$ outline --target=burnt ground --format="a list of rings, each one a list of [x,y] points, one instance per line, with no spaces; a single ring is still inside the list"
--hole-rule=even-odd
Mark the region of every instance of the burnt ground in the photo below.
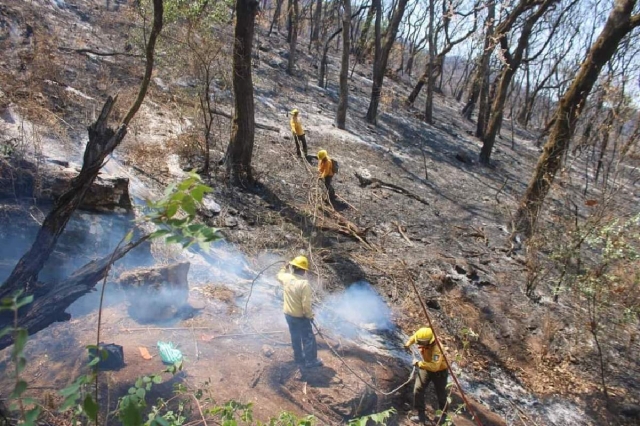
[[[138,354],[138,345],[153,349],[160,338],[178,343],[188,360],[181,377],[194,390],[211,378],[209,387],[216,401],[236,400],[254,403],[260,420],[284,410],[317,415],[321,424],[337,424],[357,414],[395,407],[401,412],[394,421],[405,425],[409,388],[390,398],[372,393],[321,343],[321,356],[327,367],[306,377],[293,367],[285,334],[263,335],[259,332],[287,330],[274,297],[261,300],[261,316],[253,322],[242,315],[248,280],[268,263],[262,258],[287,258],[303,252],[311,256],[318,302],[360,280],[371,282],[391,309],[393,322],[406,334],[425,324],[407,275],[411,274],[428,303],[434,324],[461,373],[462,384],[484,408],[487,424],[623,424],[628,421],[605,410],[598,388],[594,349],[578,327],[581,313],[572,299],[553,304],[545,287],[539,304],[532,303],[524,294],[525,260],[521,254],[509,255],[508,220],[539,156],[534,134],[519,129],[506,120],[489,169],[476,163],[480,142],[469,134],[475,124],[459,118],[460,105],[448,97],[436,96],[434,127],[421,121],[422,96],[412,108],[404,104],[413,80],[405,76],[385,78],[378,127],[368,126],[363,119],[369,101],[370,65],[357,65],[351,81],[347,132],[332,126],[337,97],[338,57],[331,57],[328,89],[316,87],[314,58],[302,47],[295,77],[285,75],[287,44],[279,33],[268,38],[262,28],[256,38],[255,79],[256,121],[282,129],[278,132],[257,129],[253,164],[258,184],[245,188],[230,187],[217,169],[209,182],[221,211],[207,212],[202,221],[221,228],[229,244],[207,258],[198,254],[154,253],[160,259],[185,256],[200,267],[190,277],[192,305],[198,307],[193,318],[152,325],[138,323],[130,314],[128,302],[117,299],[106,310],[103,336],[125,347],[126,368],[106,374],[111,402],[137,376],[161,370],[157,357],[147,362]],[[124,5],[79,0],[58,5],[46,1],[2,7],[4,55],[1,63],[3,118],[8,127],[20,120],[42,126],[23,138],[43,141],[28,147],[50,157],[78,160],[86,126],[106,95],[119,90],[123,106],[135,92],[141,68],[141,59],[127,56],[105,57],[70,52],[58,46],[121,51],[136,40],[131,11]],[[161,50],[154,83],[127,139],[109,166],[110,171],[131,177],[133,196],[145,198],[199,164],[192,147],[198,119],[190,105],[194,90],[188,77]],[[93,340],[96,310],[88,309],[34,337],[28,347],[30,383],[35,394],[67,385],[84,369],[84,346]],[[394,336],[375,351],[352,339],[334,338],[350,365],[382,389],[391,389],[405,381],[410,369],[392,347],[400,347],[402,338]],[[312,153],[324,148],[341,163],[334,185],[343,202],[335,215],[324,203],[312,165],[298,161],[289,135],[287,110],[299,108]],[[618,404],[638,404],[638,343],[630,340],[611,354],[618,358],[609,390]],[[581,191],[583,175],[577,158],[554,190],[545,223],[551,226],[555,215],[562,214],[564,193]],[[384,188],[361,187],[354,173],[365,174],[398,186],[425,200],[428,204]],[[211,151],[214,162],[222,158],[229,132],[227,120],[221,117],[214,129],[216,144]],[[229,112],[230,90],[223,72],[214,91],[218,108]],[[633,211],[638,199],[636,187],[621,190],[618,207],[622,212]],[[368,231],[360,240],[345,232],[336,219],[347,220]],[[247,259],[251,272],[225,273],[238,258]],[[201,290],[210,285],[229,289],[221,301]],[[183,327],[187,330],[155,330],[147,328]],[[456,425],[473,424],[459,415]],[[8,372],[8,351],[3,351],[4,367]],[[273,283],[274,270],[263,281]],[[469,329],[479,336],[469,339]]]

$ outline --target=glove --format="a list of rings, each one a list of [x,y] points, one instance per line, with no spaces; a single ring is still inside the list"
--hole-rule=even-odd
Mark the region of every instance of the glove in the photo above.
[[[405,351],[410,353],[411,351],[411,346],[409,345],[403,345],[403,347]]]
[[[414,360],[412,365],[417,368],[419,368],[419,362],[421,361],[417,360]]]

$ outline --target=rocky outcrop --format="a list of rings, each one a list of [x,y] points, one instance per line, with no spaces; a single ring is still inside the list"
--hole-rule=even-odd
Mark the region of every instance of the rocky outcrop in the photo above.
[[[40,203],[53,202],[59,197],[70,187],[73,180],[78,175],[78,170],[63,162],[53,162],[40,165],[26,159],[5,159],[0,162],[0,199],[7,199],[12,200],[28,198]],[[112,211],[124,213],[132,211],[132,205],[129,193],[129,182],[128,178],[99,175],[87,192],[82,203],[79,208],[83,210],[108,212]]]
[[[174,317],[178,311],[186,305],[189,293],[188,274],[190,263],[184,262],[170,265],[147,268],[139,268],[121,274],[118,280],[119,285],[125,290],[131,307],[130,312],[135,318],[146,322],[150,321],[168,319]]]

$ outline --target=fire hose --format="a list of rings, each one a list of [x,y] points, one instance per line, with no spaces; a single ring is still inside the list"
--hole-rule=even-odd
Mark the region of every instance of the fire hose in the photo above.
[[[319,328],[313,320],[312,324],[315,329],[317,333],[323,340],[327,345],[331,351],[344,365],[353,375],[374,391],[386,396],[392,395],[408,384],[413,380],[416,371],[416,367],[414,366],[411,372],[410,376],[407,381],[406,381],[399,386],[392,390],[388,392],[383,391],[373,385],[363,378],[350,367],[344,359],[333,347],[328,341],[322,333]]]

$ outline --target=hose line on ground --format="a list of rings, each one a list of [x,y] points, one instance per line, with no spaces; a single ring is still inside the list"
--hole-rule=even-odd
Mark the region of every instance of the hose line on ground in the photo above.
[[[345,366],[350,372],[367,386],[376,392],[386,396],[392,395],[411,382],[413,379],[416,371],[416,367],[414,366],[411,372],[409,379],[405,382],[399,386],[389,392],[385,392],[373,385],[363,378],[350,367],[341,355],[335,350],[322,333],[316,324],[312,322],[313,326],[316,330],[318,334],[323,340],[327,345],[331,351]]]

